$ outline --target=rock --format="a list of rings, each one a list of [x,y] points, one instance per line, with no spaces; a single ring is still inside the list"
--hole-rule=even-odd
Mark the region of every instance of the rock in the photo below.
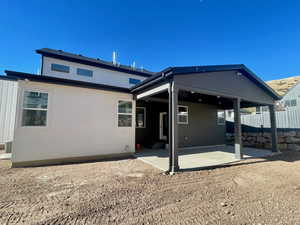
[[[287,133],[286,131],[285,136],[292,137],[296,136],[296,131],[290,131],[288,132]]]
[[[288,144],[287,146],[288,150],[296,151],[300,151],[300,145],[294,144]]]
[[[278,139],[278,143],[285,143],[285,138],[281,136],[279,136]]]
[[[288,136],[286,139],[287,144],[288,143],[295,144],[300,144],[300,138]]]
[[[278,143],[278,148],[281,150],[287,150],[288,149],[288,145],[285,143],[280,143],[279,145]]]
[[[221,206],[224,207],[228,206],[227,205],[225,202],[221,202]]]

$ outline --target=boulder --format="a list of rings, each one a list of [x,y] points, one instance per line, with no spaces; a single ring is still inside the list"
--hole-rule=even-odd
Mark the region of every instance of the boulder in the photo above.
[[[286,132],[285,135],[286,136],[291,137],[296,136],[297,132],[296,134],[296,131],[288,131],[290,132]]]
[[[300,145],[294,144],[288,144],[287,147],[289,150],[296,151],[300,151]]]
[[[281,150],[287,150],[288,149],[288,145],[285,143],[281,143],[283,144],[278,144],[278,148]]]
[[[286,139],[286,142],[290,144],[300,144],[300,138],[288,136]]]

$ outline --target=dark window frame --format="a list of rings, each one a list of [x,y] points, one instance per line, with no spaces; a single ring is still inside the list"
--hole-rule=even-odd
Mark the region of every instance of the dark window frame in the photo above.
[[[51,71],[54,71],[66,73],[70,73],[70,66],[62,65],[63,64],[52,63],[51,66]]]
[[[76,74],[80,76],[89,77],[93,77],[93,70],[86,69],[82,68],[77,68],[76,70]],[[83,74],[87,72],[87,73],[91,73],[89,74]]]

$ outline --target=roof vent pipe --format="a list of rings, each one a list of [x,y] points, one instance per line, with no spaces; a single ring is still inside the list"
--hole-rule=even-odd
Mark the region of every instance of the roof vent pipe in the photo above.
[[[115,66],[117,63],[116,59],[117,55],[116,57],[116,53],[117,52],[113,51],[112,56],[112,61]]]
[[[131,67],[134,69],[136,68],[136,62],[134,60],[133,63]]]

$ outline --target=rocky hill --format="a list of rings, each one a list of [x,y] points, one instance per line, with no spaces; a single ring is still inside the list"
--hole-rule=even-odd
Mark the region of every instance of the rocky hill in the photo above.
[[[300,76],[293,76],[295,77],[290,77],[282,79],[269,81],[266,82],[269,86],[275,90],[278,94],[282,96],[292,87],[299,82],[300,82]]]

